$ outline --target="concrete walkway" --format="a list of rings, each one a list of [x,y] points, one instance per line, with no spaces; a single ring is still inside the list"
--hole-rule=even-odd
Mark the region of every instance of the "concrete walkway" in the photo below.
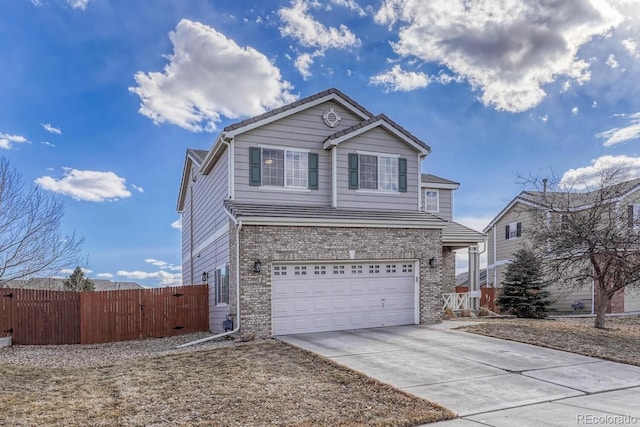
[[[640,425],[640,368],[555,350],[450,330],[465,323],[455,321],[431,326],[419,325],[283,336],[280,340],[316,353],[405,391],[443,405],[457,413],[461,418],[429,425],[438,427],[511,426]]]

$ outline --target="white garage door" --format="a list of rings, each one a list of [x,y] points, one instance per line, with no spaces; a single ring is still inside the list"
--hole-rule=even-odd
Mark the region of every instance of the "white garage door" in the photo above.
[[[416,303],[417,285],[415,262],[390,262],[380,261],[371,263],[319,264],[274,264],[272,268],[272,316],[273,334],[278,335],[411,324],[417,323]]]

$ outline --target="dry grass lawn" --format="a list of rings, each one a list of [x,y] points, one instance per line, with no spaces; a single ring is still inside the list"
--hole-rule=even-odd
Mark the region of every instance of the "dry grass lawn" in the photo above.
[[[607,317],[604,330],[593,328],[593,318],[572,318],[536,320],[520,319],[493,319],[479,318],[483,323],[476,325],[463,327],[459,330],[515,341],[547,347],[632,365],[640,366],[640,316],[622,316],[620,317]]]
[[[238,425],[247,426],[280,425],[308,426],[327,425],[408,426],[454,418],[454,414],[440,406],[407,394],[312,354],[275,341],[265,341],[242,346],[232,346],[159,357],[149,357],[110,366],[75,368],[57,368],[0,364],[0,425],[121,426],[229,426]]]

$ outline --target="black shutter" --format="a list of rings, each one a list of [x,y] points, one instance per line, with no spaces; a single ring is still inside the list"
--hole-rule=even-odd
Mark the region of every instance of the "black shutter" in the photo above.
[[[505,228],[505,240],[509,240],[510,236],[510,229],[509,225],[506,225]]]
[[[358,169],[359,161],[358,154],[353,153],[349,153],[348,157],[349,179],[349,189],[359,189],[359,174]]]
[[[634,209],[633,205],[629,205],[628,208],[628,223],[629,227],[633,227],[635,222],[634,213]]]
[[[398,158],[398,181],[399,179],[398,186],[399,192],[407,192],[407,158]]]
[[[516,235],[517,237],[521,237],[522,231],[522,227],[520,222],[517,223],[517,228]]]
[[[308,153],[308,188],[312,190],[318,190],[318,153]]]
[[[250,186],[261,186],[261,149],[258,147],[249,147],[250,167]]]

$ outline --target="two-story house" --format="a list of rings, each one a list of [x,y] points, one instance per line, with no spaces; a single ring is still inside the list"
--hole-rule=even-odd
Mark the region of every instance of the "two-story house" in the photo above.
[[[477,246],[486,236],[452,222],[452,193],[459,184],[436,176],[421,174],[421,163],[432,149],[384,114],[375,115],[337,89],[330,89],[224,128],[210,150],[187,150],[177,209],[182,215],[183,284],[208,283],[210,288],[210,330],[220,331],[228,315],[241,333],[254,332],[259,336],[436,322],[441,318],[443,287],[454,289],[454,249]]]
[[[499,289],[502,287],[503,275],[515,252],[528,244],[527,231],[533,226],[531,214],[531,209],[540,209],[548,212],[549,221],[556,221],[558,226],[562,226],[564,212],[552,212],[541,203],[541,192],[523,191],[506,205],[492,220],[483,231],[488,235],[488,251],[487,280],[488,286]],[[558,283],[552,283],[549,288],[553,301],[552,308],[559,312],[594,313],[594,302],[597,298],[598,286],[591,280],[578,286],[564,286]],[[640,212],[640,178],[609,186],[602,194],[610,194],[605,202],[615,205],[615,209],[626,218],[628,211]],[[627,288],[615,295],[609,308],[609,312],[623,312],[640,311],[640,293],[637,289]],[[595,199],[592,193],[555,192],[553,196],[563,201],[564,209],[571,211],[588,210]]]

